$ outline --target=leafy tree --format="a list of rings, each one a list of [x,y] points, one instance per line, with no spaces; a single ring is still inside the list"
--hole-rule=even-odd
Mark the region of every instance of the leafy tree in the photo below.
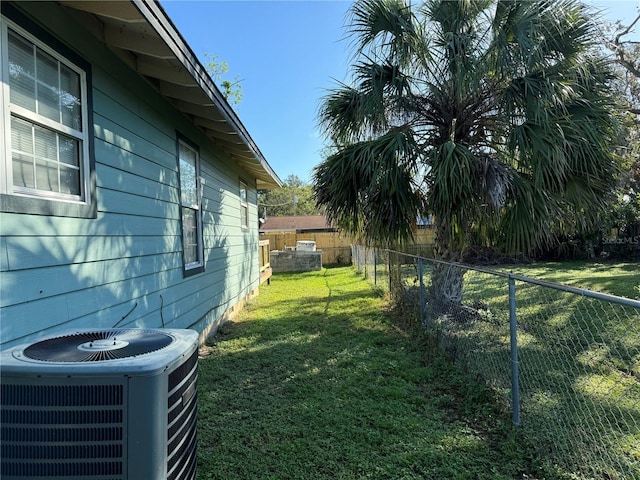
[[[613,54],[617,67],[617,77],[613,82],[615,90],[621,99],[624,106],[623,121],[626,128],[619,140],[618,154],[621,156],[623,169],[618,181],[616,196],[610,210],[603,223],[603,235],[609,236],[612,229],[617,230],[621,236],[635,236],[634,225],[640,225],[640,41],[632,39],[637,37],[636,31],[640,30],[640,7],[636,16],[626,24],[620,21],[605,28],[604,43]]]
[[[618,21],[612,29],[612,36],[606,39],[606,45],[615,55],[616,61],[635,81],[628,81],[629,89],[627,93],[630,97],[635,99],[630,106],[630,112],[640,116],[640,103],[636,102],[640,99],[640,87],[637,82],[640,80],[640,41],[636,40],[632,40],[629,36],[635,33],[634,28],[640,27],[640,9],[639,7],[637,15],[628,25],[623,24],[622,21]]]
[[[237,105],[243,100],[243,94],[241,82],[242,81],[238,75],[236,75],[234,82],[224,78],[225,74],[227,74],[229,69],[227,61],[220,61],[217,55],[205,53],[205,57],[207,58],[207,62],[205,66],[215,83],[219,86],[225,99],[232,105]]]
[[[267,216],[317,215],[319,213],[314,199],[311,185],[307,184],[295,175],[289,175],[283,182],[282,189],[258,191],[258,200],[259,216],[265,219],[265,211]]]
[[[610,148],[617,138],[616,106],[610,94],[611,71],[596,47],[597,33],[588,8],[575,0],[429,0],[415,9],[401,0],[358,0],[352,8],[350,28],[356,52],[352,85],[340,84],[324,97],[319,119],[336,152],[317,166],[314,172],[314,195],[336,224],[369,240],[390,243],[411,238],[418,212],[435,214],[435,258],[458,261],[474,232],[512,252],[526,252],[553,240],[554,236],[594,221],[612,189],[617,168]],[[437,267],[432,278],[434,291],[446,306],[461,302],[462,275]]]

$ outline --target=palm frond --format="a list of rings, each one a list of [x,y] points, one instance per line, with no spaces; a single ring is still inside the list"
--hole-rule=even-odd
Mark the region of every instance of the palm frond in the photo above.
[[[361,62],[355,65],[354,69],[356,81],[360,86],[361,91],[383,98],[385,94],[397,96],[411,96],[411,80],[398,65],[394,65],[389,63],[381,64],[370,61],[368,62]]]
[[[355,3],[351,10],[352,22],[351,32],[354,38],[355,50],[357,54],[380,50],[384,52],[382,56],[400,64],[405,65],[416,57],[428,56],[428,49],[424,49],[423,36],[419,25],[416,21],[410,5],[403,0],[364,0]]]
[[[371,130],[371,115],[364,106],[366,102],[363,94],[355,88],[342,84],[337,88],[329,92],[324,98],[319,111],[319,122],[324,131],[327,136],[337,143],[350,143],[359,139],[363,131]],[[378,114],[384,115],[384,112],[378,112]]]
[[[407,128],[394,128],[384,135],[374,140],[362,142],[345,147],[319,164],[314,171],[314,195],[317,203],[326,207],[330,219],[349,232],[361,235],[370,240],[385,242],[409,238],[412,234],[418,213],[424,211],[424,202],[423,195],[414,180],[416,169],[416,146],[413,132]]]
[[[430,19],[439,26],[442,32],[450,32],[456,34],[466,33],[467,34],[473,34],[476,29],[480,28],[478,21],[482,18],[482,14],[488,10],[494,2],[493,0],[459,0],[455,1],[445,0],[429,0],[423,5],[423,10]]]
[[[530,176],[538,189],[548,189],[552,191],[560,191],[567,174],[568,160],[564,146],[563,131],[556,125],[553,129],[526,120],[523,124],[512,129],[507,145],[513,152],[518,154],[518,171],[522,174]]]
[[[355,87],[342,84],[324,97],[319,114],[320,123],[325,129],[325,133],[337,143],[344,144],[351,143],[373,136],[383,134],[393,125],[404,123],[415,116],[420,107],[412,93],[412,82],[410,77],[405,74],[399,66],[387,63],[379,64],[367,58],[354,66]]]
[[[513,181],[509,193],[509,199],[503,213],[499,228],[502,235],[499,240],[505,250],[511,253],[527,253],[536,248],[550,244],[554,237],[552,225],[561,218],[564,211],[560,200],[545,190],[536,188],[533,182],[523,176],[513,177]]]

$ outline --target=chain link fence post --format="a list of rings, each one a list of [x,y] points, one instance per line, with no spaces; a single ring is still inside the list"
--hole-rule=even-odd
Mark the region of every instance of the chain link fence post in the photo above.
[[[509,273],[508,277],[509,299],[510,335],[511,367],[512,411],[514,427],[520,427],[520,402],[519,379],[518,345],[517,334],[516,296],[515,281]]]
[[[420,312],[420,316],[421,324],[424,328],[426,325],[425,299],[425,294],[423,272],[423,259],[419,257],[418,264],[419,286]]]
[[[378,252],[377,248],[374,248],[373,252],[374,258],[374,285],[377,286],[377,260]]]

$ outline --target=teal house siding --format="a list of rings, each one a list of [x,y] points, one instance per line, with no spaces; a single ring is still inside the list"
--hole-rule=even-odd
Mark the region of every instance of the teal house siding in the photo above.
[[[257,188],[278,188],[280,182],[241,126],[230,125],[248,138],[240,147],[257,152],[256,159],[233,155],[225,141],[217,141],[195,116],[185,113],[184,100],[163,94],[162,82],[140,74],[135,68],[137,46],[113,48],[100,38],[99,12],[78,11],[56,2],[37,3],[23,2],[15,8],[90,64],[92,104],[95,216],[85,217],[15,212],[3,207],[0,213],[0,347],[5,348],[69,329],[128,327],[159,328],[192,328],[206,335],[232,310],[256,292],[259,282]],[[183,137],[198,149],[200,165],[203,270],[192,275],[185,275],[180,201],[181,197],[177,141]],[[240,181],[247,185],[250,228],[241,228]],[[144,10],[126,10],[123,15],[151,16]],[[168,77],[178,70],[174,58],[165,72]],[[160,8],[149,0],[144,7],[155,12]],[[197,80],[210,88],[211,79]],[[159,33],[153,40],[163,39]]]

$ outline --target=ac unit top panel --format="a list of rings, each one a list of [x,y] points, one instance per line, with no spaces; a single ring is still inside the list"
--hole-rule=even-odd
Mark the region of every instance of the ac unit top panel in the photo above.
[[[162,371],[175,360],[192,353],[198,347],[198,333],[192,330],[182,329],[114,329],[100,330],[82,329],[55,335],[30,344],[19,345],[0,353],[0,368],[3,375],[13,372],[27,374],[36,372],[53,374],[60,373],[75,375],[91,375],[107,371],[113,374],[147,375]]]

